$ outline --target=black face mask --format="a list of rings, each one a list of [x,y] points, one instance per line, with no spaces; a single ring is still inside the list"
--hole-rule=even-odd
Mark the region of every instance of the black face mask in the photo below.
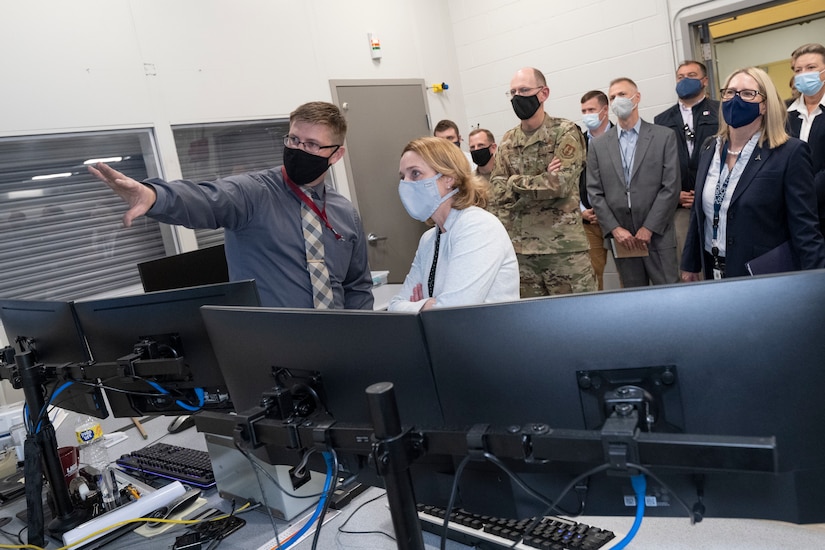
[[[537,94],[530,96],[526,96],[516,95],[512,97],[511,102],[515,113],[519,119],[526,120],[532,117],[537,111],[540,105],[540,103]]]
[[[492,157],[492,153],[490,151],[490,146],[474,150],[470,151],[470,153],[474,163],[479,166],[485,166],[489,162]]]
[[[284,167],[289,178],[297,185],[305,185],[314,181],[326,172],[330,165],[329,158],[310,154],[298,148],[293,148],[285,147],[283,154],[283,159]]]

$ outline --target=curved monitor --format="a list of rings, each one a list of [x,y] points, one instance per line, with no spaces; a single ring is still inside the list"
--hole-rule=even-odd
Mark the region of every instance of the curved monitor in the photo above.
[[[778,460],[778,474],[703,473],[702,461],[697,458],[695,468],[682,468],[678,474],[666,468],[656,471],[687,503],[702,501],[709,516],[767,518],[803,523],[825,521],[825,438],[820,436],[825,420],[822,393],[825,383],[825,271],[810,272],[527,300],[514,303],[427,311],[421,317],[446,424],[452,425],[544,423],[551,429],[598,430],[607,415],[606,399],[625,387],[634,387],[650,397],[650,431],[727,436],[775,437]],[[634,494],[626,477],[595,476],[568,501],[568,508],[599,515],[634,514],[627,498]],[[549,474],[524,474],[550,497],[588,465],[557,464]],[[685,515],[665,487],[649,480],[650,515]],[[496,483],[485,477],[476,485],[488,484],[482,492],[466,486],[463,495],[482,508],[500,503],[483,496],[495,493]],[[543,509],[515,491],[515,518]],[[510,492],[509,483],[500,480],[499,491]]]

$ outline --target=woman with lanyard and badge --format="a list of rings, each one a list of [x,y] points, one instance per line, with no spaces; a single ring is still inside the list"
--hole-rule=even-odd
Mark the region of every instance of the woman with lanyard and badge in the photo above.
[[[721,90],[720,123],[718,134],[703,143],[697,174],[694,206],[681,262],[682,281],[698,281],[702,272],[707,280],[750,275],[748,263],[767,253],[787,249],[790,262],[772,270],[783,271],[825,267],[825,245],[819,226],[810,154],[807,144],[786,134],[784,105],[768,75],[760,69],[751,67],[737,71],[730,76]]]
[[[388,310],[393,311],[414,312],[437,307],[457,306],[519,300],[519,275],[517,259],[506,229],[494,215],[483,209],[487,202],[487,184],[471,172],[469,163],[459,148],[443,138],[425,137],[411,141],[403,150],[400,165],[399,195],[403,205],[412,218],[435,225],[422,235],[412,265],[399,294],[391,298]]]

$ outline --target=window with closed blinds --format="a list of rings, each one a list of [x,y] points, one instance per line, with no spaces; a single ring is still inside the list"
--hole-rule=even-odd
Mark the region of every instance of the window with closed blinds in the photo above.
[[[272,168],[282,163],[283,143],[283,136],[288,133],[289,123],[287,119],[276,120],[172,126],[173,134],[183,178],[192,181],[212,181],[229,175]],[[223,230],[197,229],[195,233],[199,249],[223,243]]]
[[[141,285],[136,263],[165,256],[159,223],[144,217],[138,218],[130,228],[123,227],[121,218],[127,209],[126,204],[108,187],[88,173],[87,164],[94,159],[107,159],[111,166],[138,180],[157,176],[159,172],[152,135],[150,129],[24,137],[0,138],[0,298],[51,300],[75,300]]]

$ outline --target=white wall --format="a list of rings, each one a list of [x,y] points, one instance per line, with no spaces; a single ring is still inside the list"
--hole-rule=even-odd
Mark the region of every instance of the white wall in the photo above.
[[[642,94],[641,115],[648,120],[675,101],[673,50],[665,1],[657,0],[635,0],[631,2],[618,2],[614,0],[516,0],[508,2],[465,0],[450,0],[450,11],[453,21],[460,71],[466,94],[468,121],[490,129],[498,137],[518,122],[504,93],[515,71],[524,66],[533,66],[543,70],[552,94],[544,108],[552,115],[580,121],[580,96],[592,89],[606,90],[611,79],[625,75],[636,81]]]
[[[451,84],[448,93],[430,97],[430,111],[433,119],[452,118],[465,128],[464,105],[446,3],[439,0],[402,0],[383,2],[320,0],[292,2],[265,0],[110,0],[39,1],[17,0],[4,2],[0,28],[0,69],[5,78],[0,113],[0,136],[128,127],[155,127],[166,177],[180,177],[169,125],[174,124],[284,117],[301,102],[331,99],[329,79],[378,79],[415,78]],[[375,32],[382,41],[383,59],[376,63],[370,56],[367,32]],[[335,172],[340,186],[346,193],[345,171]]]
[[[498,137],[518,122],[504,93],[515,70],[526,65],[539,67],[547,75],[552,95],[546,107],[551,114],[579,121],[579,97],[591,88],[606,89],[610,79],[623,75],[635,79],[642,94],[641,115],[648,120],[676,101],[674,72],[678,61],[688,56],[683,38],[686,22],[763,3],[768,0],[577,0],[394,0],[390,2],[323,0],[288,2],[265,0],[5,0],[0,25],[0,68],[5,77],[0,112],[0,136],[127,127],[155,127],[166,178],[180,176],[169,126],[174,124],[284,117],[300,102],[331,99],[329,80],[419,78],[428,84],[446,82],[451,88],[443,94],[427,93],[432,120],[455,119],[465,137],[473,125],[489,127]],[[383,60],[371,60],[366,33],[375,32],[382,41]],[[341,190],[347,192],[345,171],[338,166],[335,174]]]
[[[640,111],[643,118],[651,122],[654,116],[676,102],[675,71],[680,61],[692,57],[687,39],[682,39],[687,25],[711,16],[756,6],[770,0],[637,0],[627,1],[605,0],[449,0],[460,73],[464,87],[468,122],[490,129],[498,138],[518,122],[504,94],[515,71],[524,66],[533,66],[543,70],[552,94],[545,107],[551,115],[580,121],[580,97],[591,89],[607,90],[610,80],[623,75],[637,82],[642,96]]]

